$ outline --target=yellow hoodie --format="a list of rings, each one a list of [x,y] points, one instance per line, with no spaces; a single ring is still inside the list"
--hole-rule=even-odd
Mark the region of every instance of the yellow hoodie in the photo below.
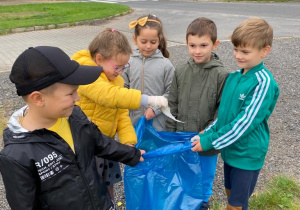
[[[96,124],[102,133],[110,137],[114,137],[117,131],[121,143],[126,144],[137,144],[137,139],[136,134],[131,122],[128,109],[138,109],[141,101],[141,91],[133,89],[124,88],[124,79],[120,76],[116,77],[116,79],[110,82],[103,71],[99,77],[93,84],[79,86],[78,93],[80,99],[77,103],[92,122]],[[88,50],[82,50],[75,53],[71,58],[76,61],[81,65],[86,65],[97,66],[97,65],[92,58]]]

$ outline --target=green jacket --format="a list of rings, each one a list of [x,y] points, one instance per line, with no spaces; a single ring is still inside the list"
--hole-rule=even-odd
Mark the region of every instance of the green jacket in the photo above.
[[[205,129],[205,133],[199,135],[201,144],[204,151],[210,150],[211,148],[220,149],[222,158],[226,163],[233,167],[246,170],[257,170],[262,168],[269,143],[269,133],[268,120],[276,104],[279,94],[279,88],[272,75],[264,66],[262,62],[250,70],[244,76],[241,69],[230,74],[227,78],[222,96],[217,120],[209,127]]]
[[[177,122],[170,119],[166,119],[166,131],[174,131],[199,132],[205,129],[215,119],[220,101],[222,90],[229,72],[225,70],[223,65],[216,54],[212,52],[211,61],[204,64],[196,64],[191,58],[187,62],[180,66],[176,67],[172,83],[169,92],[168,102],[172,115],[177,119],[184,122],[184,123]]]

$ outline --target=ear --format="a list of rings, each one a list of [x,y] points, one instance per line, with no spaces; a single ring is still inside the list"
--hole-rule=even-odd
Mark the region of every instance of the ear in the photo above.
[[[264,58],[269,54],[271,50],[271,46],[267,45],[269,46],[264,47],[262,50],[262,57]]]
[[[35,91],[31,93],[28,97],[29,100],[36,106],[40,107],[44,106],[45,101],[44,99],[44,95],[39,91]]]
[[[104,60],[103,56],[99,53],[97,53],[94,60],[99,67],[100,65],[103,61]]]
[[[137,39],[135,35],[132,36],[134,44],[137,45]]]
[[[213,50],[217,50],[216,49],[220,43],[220,42],[221,41],[217,40],[216,41],[213,45]]]

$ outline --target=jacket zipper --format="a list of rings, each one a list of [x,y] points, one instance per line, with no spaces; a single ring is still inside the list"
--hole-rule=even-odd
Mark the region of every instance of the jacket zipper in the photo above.
[[[77,156],[75,152],[73,152],[72,148],[67,144],[67,141],[66,143],[68,148],[68,152],[70,153],[73,160],[75,164],[77,169],[83,180],[86,187],[86,189],[88,192],[90,199],[91,202],[94,209],[96,209],[93,199],[85,177],[79,168],[79,165],[77,160]],[[74,136],[72,131],[72,127],[70,125],[71,129],[72,137],[73,138],[74,150],[75,151]],[[57,134],[62,141],[66,141],[63,138],[62,138]],[[61,141],[60,143],[62,143]]]
[[[77,161],[77,157],[76,153],[72,153],[73,160],[75,163],[77,169],[84,182],[87,191],[92,205],[95,210],[96,208],[92,195],[92,193],[90,191],[90,189],[87,183],[86,178],[81,171],[79,166],[79,162]],[[75,136],[73,131],[72,126],[70,126],[73,139],[73,143],[74,142]],[[75,149],[75,143],[74,144],[74,151]],[[69,120],[70,124],[72,123]]]
[[[142,65],[141,80],[141,92],[143,95],[144,91],[144,71],[145,59],[147,58],[143,57]],[[145,111],[145,106],[142,106],[142,113],[141,111],[142,115],[140,116],[143,116]]]
[[[79,168],[79,165],[77,160],[77,156],[75,156],[75,159],[74,159],[76,167],[80,174],[83,179],[85,185],[89,196],[90,198],[91,203],[94,209],[96,209],[96,207],[93,199],[92,194],[90,191],[90,188],[89,188],[85,177]]]

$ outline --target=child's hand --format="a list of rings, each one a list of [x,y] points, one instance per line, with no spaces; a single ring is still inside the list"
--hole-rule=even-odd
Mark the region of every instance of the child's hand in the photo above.
[[[192,137],[190,141],[192,142],[196,141],[200,141],[200,136],[198,135],[194,135],[196,136]]]
[[[138,161],[143,162],[144,160],[144,158],[142,156],[145,152],[145,150],[140,150],[141,156],[140,156],[140,160]]]
[[[194,147],[190,149],[194,152],[201,152],[203,151],[202,147],[200,143],[200,139],[199,135],[194,136],[190,141],[192,142],[192,144]]]
[[[155,116],[155,114],[152,108],[148,108],[145,113],[145,116],[147,120],[150,120],[154,118]]]
[[[152,106],[153,107],[167,107],[168,105],[168,100],[163,96],[148,96],[148,105]]]
[[[136,145],[129,143],[128,143],[126,145],[133,147]]]

